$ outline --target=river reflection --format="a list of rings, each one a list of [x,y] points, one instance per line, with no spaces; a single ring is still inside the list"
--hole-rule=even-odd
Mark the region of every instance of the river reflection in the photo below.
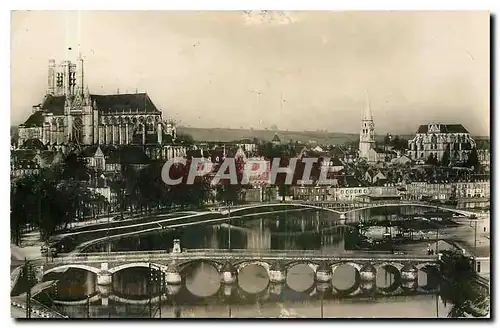
[[[382,269],[374,282],[361,282],[354,268],[346,265],[337,268],[330,284],[315,283],[313,270],[305,264],[294,265],[287,272],[287,281],[283,284],[271,284],[263,267],[250,264],[240,271],[238,282],[231,286],[220,284],[220,276],[216,269],[206,263],[196,263],[185,269],[183,285],[169,287],[162,290],[159,284],[149,281],[150,274],[147,268],[133,268],[121,270],[113,275],[113,284],[111,289],[103,291],[95,282],[95,274],[80,269],[72,269],[61,275],[58,284],[50,294],[55,306],[71,317],[85,317],[90,313],[91,317],[119,317],[124,309],[134,309],[127,313],[126,317],[148,317],[150,306],[158,310],[159,297],[162,293],[162,308],[165,315],[175,307],[200,317],[209,306],[219,310],[219,316],[225,317],[225,307],[232,306],[247,314],[250,308],[256,311],[252,317],[265,314],[253,308],[265,309],[274,313],[278,303],[285,309],[309,302],[313,306],[317,306],[317,301],[322,300],[331,306],[339,303],[351,304],[356,302],[377,306],[381,303],[404,299],[409,301],[422,300],[423,295],[433,295],[437,292],[439,280],[431,274],[419,270],[417,281],[410,285],[399,282],[395,275]],[[425,316],[435,316],[428,312]],[[144,311],[139,314],[141,306]],[[291,315],[288,309],[284,312]]]
[[[248,214],[243,216],[233,215],[225,223],[213,225],[187,226],[185,227],[122,238],[118,240],[104,241],[87,249],[86,252],[123,251],[130,251],[163,250],[172,248],[173,239],[180,239],[183,248],[194,249],[229,249],[269,249],[338,251],[344,249],[345,234],[352,227],[340,224],[339,215],[328,211],[302,210],[290,210],[285,212],[266,214]],[[356,212],[351,214],[352,218],[347,221],[352,223],[361,220],[375,219],[384,220],[400,214],[402,209],[387,208],[389,209],[373,209]],[[424,208],[403,208],[405,214],[423,213]]]

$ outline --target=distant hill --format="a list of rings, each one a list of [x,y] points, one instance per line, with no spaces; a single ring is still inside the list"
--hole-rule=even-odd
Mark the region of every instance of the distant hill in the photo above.
[[[199,128],[178,126],[177,129],[178,133],[184,133],[192,135],[195,140],[202,141],[215,141],[228,142],[238,140],[244,138],[255,138],[270,141],[277,132],[283,142],[296,141],[300,141],[305,143],[314,142],[320,144],[344,144],[348,142],[355,142],[359,140],[359,134],[351,133],[319,132],[321,131],[284,131],[262,130],[236,129],[214,128]],[[18,126],[10,126],[11,139],[18,140]],[[474,140],[488,140],[491,138],[484,136],[474,136]],[[405,135],[399,136],[406,139],[414,138],[414,134],[409,134]],[[375,137],[377,141],[383,141],[384,135],[380,134]]]
[[[255,138],[270,141],[277,132],[283,143],[284,142],[295,141],[300,141],[304,143],[312,143],[338,145],[344,144],[348,142],[355,142],[359,140],[359,134],[351,133],[340,133],[313,131],[284,131],[262,130],[236,129],[214,128],[205,128],[183,127],[181,126],[177,128],[177,132],[191,135],[195,140],[202,141],[213,141],[228,142],[238,140],[244,138]],[[382,141],[385,135],[377,135],[376,140]]]

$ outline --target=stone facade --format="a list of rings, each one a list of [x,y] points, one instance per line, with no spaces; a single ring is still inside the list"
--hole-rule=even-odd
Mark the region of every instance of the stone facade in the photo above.
[[[439,161],[441,161],[446,150],[449,150],[449,157],[451,161],[466,161],[472,149],[476,146],[475,141],[471,138],[470,134],[462,124],[447,124],[431,123],[427,125],[420,125],[414,138],[408,141],[408,151],[407,155],[413,160],[422,161],[426,161],[431,154]]]
[[[51,150],[56,149],[64,150],[75,145],[87,146],[92,145],[127,145],[158,146],[176,137],[176,129],[174,123],[162,120],[162,111],[157,109],[153,102],[146,93],[98,95],[90,94],[84,83],[83,60],[80,56],[77,66],[66,60],[56,67],[54,59],[49,61],[48,74],[48,86],[46,94],[41,104],[33,107],[33,113],[25,122],[19,126],[19,146],[23,144],[30,139],[38,139]]]

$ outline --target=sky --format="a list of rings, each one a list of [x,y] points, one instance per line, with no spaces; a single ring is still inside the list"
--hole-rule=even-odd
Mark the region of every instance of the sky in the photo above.
[[[21,124],[30,114],[33,106],[41,102],[46,91],[48,59],[75,60],[80,52],[85,60],[85,82],[93,94],[147,92],[158,108],[162,110],[164,119],[173,119],[183,126],[264,129],[274,125],[281,130],[319,130],[358,133],[368,92],[377,134],[393,133],[397,134],[414,133],[419,125],[433,122],[462,124],[474,135],[489,136],[490,114],[490,37],[488,12],[329,12],[229,11],[225,12],[109,11],[14,11],[11,16],[11,124]]]

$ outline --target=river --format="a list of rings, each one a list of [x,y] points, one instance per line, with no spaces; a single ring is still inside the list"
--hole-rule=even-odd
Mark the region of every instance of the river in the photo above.
[[[444,304],[439,298],[439,280],[432,270],[419,270],[417,283],[410,286],[402,285],[397,275],[388,268],[379,268],[374,284],[361,283],[356,269],[348,265],[342,265],[335,270],[331,284],[316,284],[313,270],[305,264],[298,264],[288,269],[286,283],[279,285],[270,283],[265,269],[257,265],[248,265],[239,272],[237,283],[231,287],[221,284],[219,272],[208,263],[196,262],[182,270],[183,282],[180,286],[166,286],[160,308],[157,297],[160,287],[149,279],[150,273],[148,268],[131,268],[122,270],[114,274],[112,287],[104,292],[97,287],[95,274],[83,270],[71,269],[57,277],[59,283],[48,295],[57,309],[68,316],[76,318],[146,318],[151,316],[160,317],[242,317],[246,318],[263,317],[426,317],[431,318],[446,317],[452,304]],[[215,248],[219,249],[286,250],[318,250],[332,253],[345,251],[345,235],[352,228],[339,224],[338,214],[323,211],[301,210],[260,215],[234,216],[227,223],[209,226],[193,226],[132,237],[110,242],[112,251],[170,249],[174,239],[180,239],[183,248],[194,249]],[[378,212],[368,209],[360,219],[382,219],[400,214],[396,212]],[[94,246],[90,251],[103,251],[107,249],[107,244]],[[422,213],[422,209],[415,209],[414,213]]]

